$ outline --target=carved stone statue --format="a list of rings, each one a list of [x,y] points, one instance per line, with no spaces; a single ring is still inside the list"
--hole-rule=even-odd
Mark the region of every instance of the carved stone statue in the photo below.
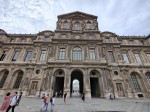
[[[62,25],[61,21],[57,21],[57,25],[56,29],[59,30],[61,30],[61,23]]]
[[[94,21],[96,22],[93,22],[94,30],[98,30],[98,22]]]
[[[35,53],[34,51],[33,59],[35,59],[37,54],[38,50],[39,49],[35,48]]]

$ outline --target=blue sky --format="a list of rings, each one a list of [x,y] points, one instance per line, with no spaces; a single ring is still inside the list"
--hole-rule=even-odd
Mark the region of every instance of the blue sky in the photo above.
[[[39,31],[48,30],[54,31],[56,27],[57,17],[57,15],[59,15],[75,11],[79,11],[87,13],[98,16],[99,28],[100,32],[106,31],[110,31],[115,33],[119,35],[146,35],[150,34],[150,0],[0,0],[0,29],[4,30],[8,33],[38,33]]]

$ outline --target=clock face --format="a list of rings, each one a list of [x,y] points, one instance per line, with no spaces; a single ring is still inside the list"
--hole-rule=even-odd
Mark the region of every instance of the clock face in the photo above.
[[[77,36],[74,37],[77,39],[79,39],[81,37],[77,35]]]

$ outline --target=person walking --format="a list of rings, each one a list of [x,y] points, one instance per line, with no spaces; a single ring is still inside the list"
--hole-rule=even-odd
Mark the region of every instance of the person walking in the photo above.
[[[9,106],[6,111],[6,112],[10,112],[9,111],[12,107],[12,112],[14,112],[14,108],[15,109],[18,98],[17,94],[19,93],[17,92],[15,92],[11,98]]]
[[[23,93],[21,92],[20,91],[19,97],[17,101],[16,106],[19,106],[20,101]]]
[[[84,94],[83,92],[82,97],[83,103],[85,100],[85,92]]]
[[[48,96],[45,96],[43,100],[44,104],[42,104],[42,108],[41,111],[47,111],[49,99],[49,94],[46,95]]]
[[[66,100],[67,92],[65,92],[64,97],[64,102],[66,105]]]
[[[54,112],[54,108],[55,104],[54,105],[55,101],[55,95],[54,95],[50,98],[51,108],[51,112]]]
[[[5,111],[9,106],[11,96],[9,95],[12,93],[9,93],[11,92],[7,93],[4,99],[4,101],[1,107],[0,106],[0,111]]]

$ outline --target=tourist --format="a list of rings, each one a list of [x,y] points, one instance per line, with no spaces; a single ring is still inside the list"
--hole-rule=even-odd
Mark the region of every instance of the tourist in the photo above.
[[[51,108],[51,112],[54,112],[54,105],[55,99],[55,95],[54,95],[50,98]]]
[[[64,97],[64,103],[66,103],[66,100],[67,92],[65,92]]]
[[[41,111],[47,111],[49,99],[49,94],[46,94],[48,95],[44,97],[42,107]]]
[[[19,97],[17,101],[16,106],[20,105],[19,104],[23,93],[21,92],[20,91]]]
[[[4,101],[1,107],[0,106],[0,111],[5,111],[9,106],[11,96],[9,95],[12,93],[9,93],[11,92],[7,93],[4,99]]]
[[[82,96],[82,100],[85,101],[85,93],[83,93]]]
[[[14,112],[14,108],[15,109],[18,98],[17,94],[19,93],[17,92],[15,92],[12,96],[10,100],[10,102],[9,106],[6,111],[6,112],[10,112],[9,111],[12,107],[12,112]]]

